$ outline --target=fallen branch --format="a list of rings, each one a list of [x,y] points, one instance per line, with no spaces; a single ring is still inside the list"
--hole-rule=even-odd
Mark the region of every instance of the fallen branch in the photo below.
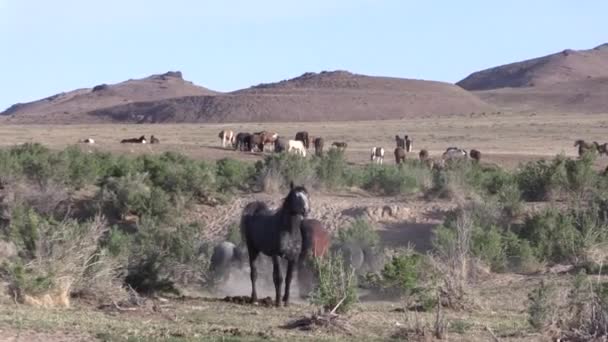
[[[499,340],[490,327],[486,325],[485,328],[489,333],[491,336],[493,341],[495,342],[499,342]]]
[[[330,312],[330,316],[331,315],[335,314],[336,311],[341,304],[345,301],[346,297],[345,295]]]

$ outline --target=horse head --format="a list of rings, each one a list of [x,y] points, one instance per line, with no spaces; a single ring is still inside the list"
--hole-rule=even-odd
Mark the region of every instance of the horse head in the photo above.
[[[300,215],[305,217],[309,214],[310,210],[310,206],[309,195],[307,189],[303,186],[294,186],[293,182],[290,182],[290,191],[285,200],[283,207],[288,210],[290,214]]]
[[[575,147],[579,146],[580,145],[584,145],[585,142],[583,141],[585,140],[579,139],[575,141],[574,146]]]

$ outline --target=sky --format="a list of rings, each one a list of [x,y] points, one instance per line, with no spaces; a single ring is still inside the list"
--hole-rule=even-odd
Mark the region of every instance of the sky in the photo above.
[[[485,68],[557,52],[566,49],[587,49],[608,42],[608,1],[538,0],[421,0],[417,1],[399,0],[142,0],[0,0],[0,64],[2,75],[0,91],[0,111],[15,103],[31,101],[65,91],[177,70],[182,71],[185,79],[214,90],[229,91],[295,77],[305,72],[318,72],[326,70],[346,70],[360,74],[456,82],[471,73]]]

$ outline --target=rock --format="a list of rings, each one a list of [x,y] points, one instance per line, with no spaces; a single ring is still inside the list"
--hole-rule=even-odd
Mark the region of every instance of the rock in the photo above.
[[[557,274],[566,273],[572,270],[575,267],[572,265],[566,265],[558,264],[553,266],[547,271],[550,273]]]
[[[13,243],[9,241],[4,241],[0,240],[0,260],[7,259],[9,259],[16,256],[17,254],[17,248],[14,243]]]

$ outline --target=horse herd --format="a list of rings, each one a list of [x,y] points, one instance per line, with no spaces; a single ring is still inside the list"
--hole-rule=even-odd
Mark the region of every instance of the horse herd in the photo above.
[[[222,147],[226,148],[229,144],[234,150],[252,152],[258,151],[263,152],[267,150],[277,152],[288,152],[300,154],[305,157],[309,149],[313,146],[315,150],[315,155],[322,156],[325,143],[323,138],[310,136],[308,132],[304,131],[297,132],[294,139],[288,139],[280,136],[275,132],[264,131],[252,133],[242,132],[236,133],[231,130],[223,130],[217,135],[221,140]],[[346,142],[337,141],[332,143],[332,146],[344,151],[347,146]]]
[[[321,137],[314,137],[304,130],[296,133],[294,139],[289,139],[281,137],[278,133],[265,131],[253,133],[242,132],[236,133],[231,130],[223,130],[217,135],[221,140],[222,147],[226,148],[227,146],[239,151],[253,152],[257,151],[262,152],[267,151],[282,152],[286,151],[299,154],[305,157],[309,148],[313,145],[316,156],[323,156],[325,140]],[[398,134],[395,137],[396,146],[394,150],[394,154],[396,165],[405,162],[407,153],[412,152],[413,146],[413,140],[406,134],[402,139]],[[442,156],[444,160],[470,158],[478,162],[481,157],[481,153],[477,150],[471,150],[470,153],[463,149],[455,147],[448,147]],[[371,162],[379,164],[384,164],[385,149],[380,146],[373,146],[371,150],[370,158]],[[419,153],[419,159],[429,165],[440,165],[430,159],[428,150],[422,149]],[[341,151],[345,151],[348,146],[346,142],[340,141],[334,141],[331,146]]]
[[[598,142],[594,141],[591,143],[586,142],[585,140],[579,139],[574,142],[574,147],[578,147],[578,155],[582,157],[585,153],[590,152],[594,153],[596,152],[600,155],[608,155],[608,143],[600,144]]]

